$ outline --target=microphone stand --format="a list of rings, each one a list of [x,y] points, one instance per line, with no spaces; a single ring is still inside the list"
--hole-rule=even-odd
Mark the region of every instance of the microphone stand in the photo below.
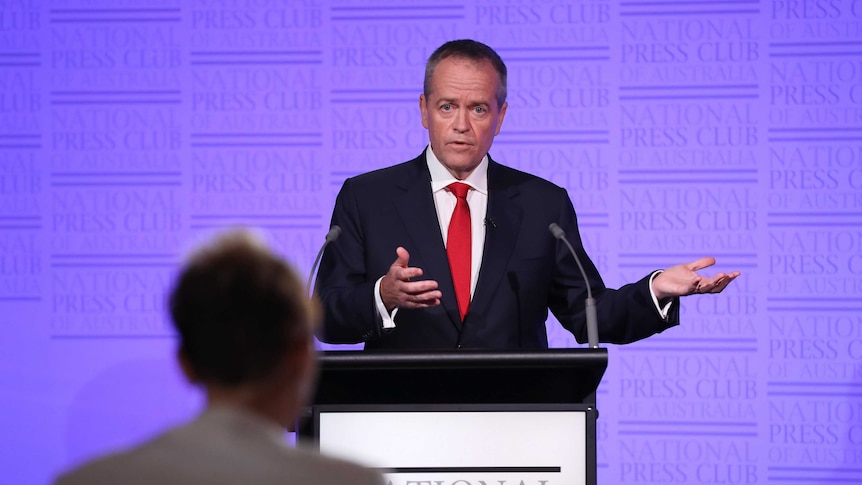
[[[575,260],[586,285],[587,295],[585,306],[586,322],[589,348],[599,348],[599,343],[597,317],[595,302],[592,295],[590,283],[582,264],[574,249],[566,237],[565,233],[559,225],[555,223],[551,223],[548,228],[555,238],[565,243]]]
[[[306,287],[306,292],[310,299],[313,295],[312,286],[312,279],[319,264],[325,249],[328,244],[336,240],[341,235],[341,228],[337,225],[333,225],[325,237],[325,241],[318,252],[308,276]]]

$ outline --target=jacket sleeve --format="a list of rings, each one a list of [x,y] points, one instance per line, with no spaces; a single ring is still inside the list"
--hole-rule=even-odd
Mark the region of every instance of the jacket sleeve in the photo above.
[[[584,249],[578,228],[577,217],[567,193],[561,203],[558,223],[564,231],[583,265],[596,305],[600,342],[622,344],[634,342],[660,332],[679,323],[679,301],[674,301],[666,320],[662,318],[652,298],[649,288],[649,275],[634,283],[627,284],[617,289],[607,288],[595,266]],[[556,267],[548,306],[563,326],[573,334],[579,343],[587,342],[585,307],[587,292],[583,277],[572,255],[563,242],[558,241],[556,245]]]
[[[340,226],[342,230],[339,238],[328,246],[322,258],[317,278],[317,288],[324,310],[323,326],[318,330],[318,338],[327,343],[340,344],[359,343],[379,337],[382,331],[382,323],[374,303],[373,290],[376,280],[383,275],[369,274],[366,267],[365,235],[363,234],[362,217],[356,200],[352,180],[348,179],[343,185],[337,197],[332,217],[331,224]]]

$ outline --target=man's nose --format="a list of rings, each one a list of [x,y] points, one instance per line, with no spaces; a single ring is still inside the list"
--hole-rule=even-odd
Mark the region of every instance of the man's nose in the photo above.
[[[470,130],[470,126],[469,113],[467,110],[458,110],[454,118],[453,125],[454,130],[460,133],[464,133]]]

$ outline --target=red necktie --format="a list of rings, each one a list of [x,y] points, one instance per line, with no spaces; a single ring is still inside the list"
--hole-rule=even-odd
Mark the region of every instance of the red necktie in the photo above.
[[[462,321],[467,313],[470,301],[471,273],[471,254],[472,250],[471,237],[471,225],[470,212],[466,197],[471,186],[456,181],[446,188],[455,195],[457,199],[456,205],[449,225],[447,239],[447,253],[460,315]]]

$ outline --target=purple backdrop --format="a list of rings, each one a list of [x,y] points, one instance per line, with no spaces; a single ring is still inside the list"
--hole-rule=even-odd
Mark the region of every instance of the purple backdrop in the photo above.
[[[862,2],[858,0],[482,1],[450,2],[218,0],[80,0],[74,1],[0,0],[0,374],[3,483],[43,484],[60,470],[115,447],[129,445],[197,411],[201,397],[180,379],[173,359],[174,343],[164,309],[164,294],[182,256],[201,238],[237,223],[257,227],[304,273],[324,236],[336,192],[347,176],[413,158],[427,143],[417,107],[425,57],[443,41],[470,36],[496,47],[510,67],[509,113],[491,153],[501,162],[541,175],[568,189],[579,215],[586,247],[611,287],[640,278],[649,270],[711,254],[720,262],[714,271],[740,269],[744,275],[722,295],[685,298],[682,326],[640,343],[610,349],[610,365],[600,390],[599,483],[862,483],[862,56]],[[549,321],[552,346],[573,346],[573,338]]]

